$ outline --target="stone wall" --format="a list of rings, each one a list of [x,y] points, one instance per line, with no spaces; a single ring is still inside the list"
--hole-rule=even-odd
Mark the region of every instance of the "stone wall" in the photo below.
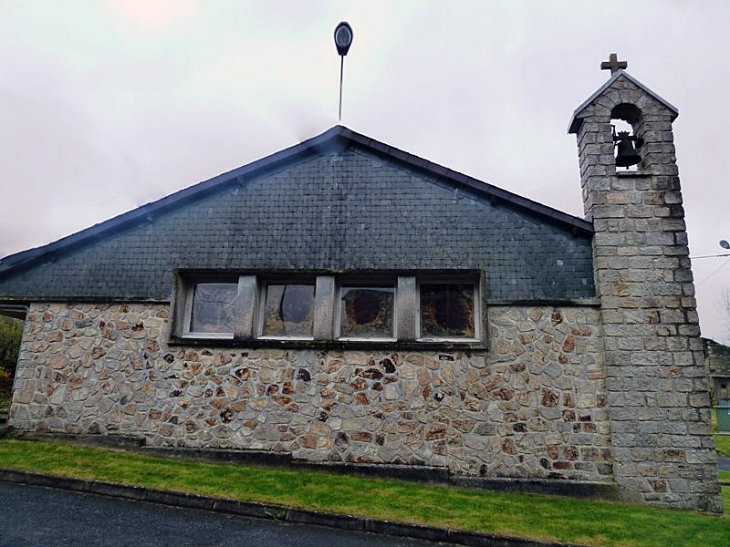
[[[370,352],[168,347],[167,341],[169,306],[160,304],[33,304],[26,321],[10,419],[13,426],[32,431],[145,436],[149,444],[200,447],[228,447],[292,453],[294,457],[314,461],[382,462],[449,467],[452,472],[470,475],[569,479],[609,482],[612,478],[612,459],[598,310],[590,307],[489,307],[490,352]]]
[[[730,347],[719,343],[712,340],[703,338],[706,368],[710,378],[710,392],[713,404],[727,404],[730,400]]]

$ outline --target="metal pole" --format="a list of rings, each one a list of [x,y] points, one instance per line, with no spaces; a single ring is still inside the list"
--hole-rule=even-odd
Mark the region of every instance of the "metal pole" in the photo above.
[[[339,116],[338,114],[339,121],[341,121],[342,101],[343,74],[344,61],[344,57],[342,54],[341,56],[340,84],[339,91]]]
[[[688,258],[695,260],[694,259],[712,258],[723,257],[730,257],[730,253],[726,253],[726,254],[703,255],[704,256],[692,256]]]

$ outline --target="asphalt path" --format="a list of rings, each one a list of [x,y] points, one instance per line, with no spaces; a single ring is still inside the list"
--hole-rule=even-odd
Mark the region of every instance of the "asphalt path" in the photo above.
[[[358,546],[379,547],[435,547],[434,543],[365,533],[329,529],[323,527],[281,523],[189,509],[185,509],[20,484],[0,482],[0,547],[44,547],[83,546],[87,547],[154,546],[238,546],[315,547],[323,546],[354,547]]]
[[[723,457],[719,456],[718,459],[718,468],[721,470],[730,470],[730,458]]]

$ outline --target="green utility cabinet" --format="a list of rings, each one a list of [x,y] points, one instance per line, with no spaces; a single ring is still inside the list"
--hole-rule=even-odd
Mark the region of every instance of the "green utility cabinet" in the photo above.
[[[730,434],[730,405],[725,405],[723,406],[714,406],[717,422],[717,432],[721,434]]]

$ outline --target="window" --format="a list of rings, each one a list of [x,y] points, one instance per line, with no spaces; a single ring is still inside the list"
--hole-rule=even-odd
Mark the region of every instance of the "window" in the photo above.
[[[186,311],[187,318],[186,323],[188,327],[186,334],[204,337],[233,337],[236,306],[236,302],[238,294],[238,287],[236,283],[197,283],[193,287]]]
[[[390,342],[419,344],[436,343],[479,343],[481,334],[479,277],[474,273],[416,273],[390,274],[369,272],[360,274],[322,275],[279,273],[206,278],[205,274],[183,275],[178,284],[174,331],[179,337],[193,339],[228,339],[244,341],[260,340],[329,342],[340,341],[345,345],[361,342],[380,344]]]
[[[476,338],[476,286],[472,283],[429,283],[422,283],[419,288],[420,318],[420,337],[428,339],[441,339]]]
[[[339,338],[344,339],[395,339],[394,325],[395,293],[395,286],[349,286],[345,285],[340,288],[339,311]]]
[[[289,338],[313,338],[313,325],[315,286],[311,284],[266,284],[263,308],[263,317],[262,336],[266,337]]]

